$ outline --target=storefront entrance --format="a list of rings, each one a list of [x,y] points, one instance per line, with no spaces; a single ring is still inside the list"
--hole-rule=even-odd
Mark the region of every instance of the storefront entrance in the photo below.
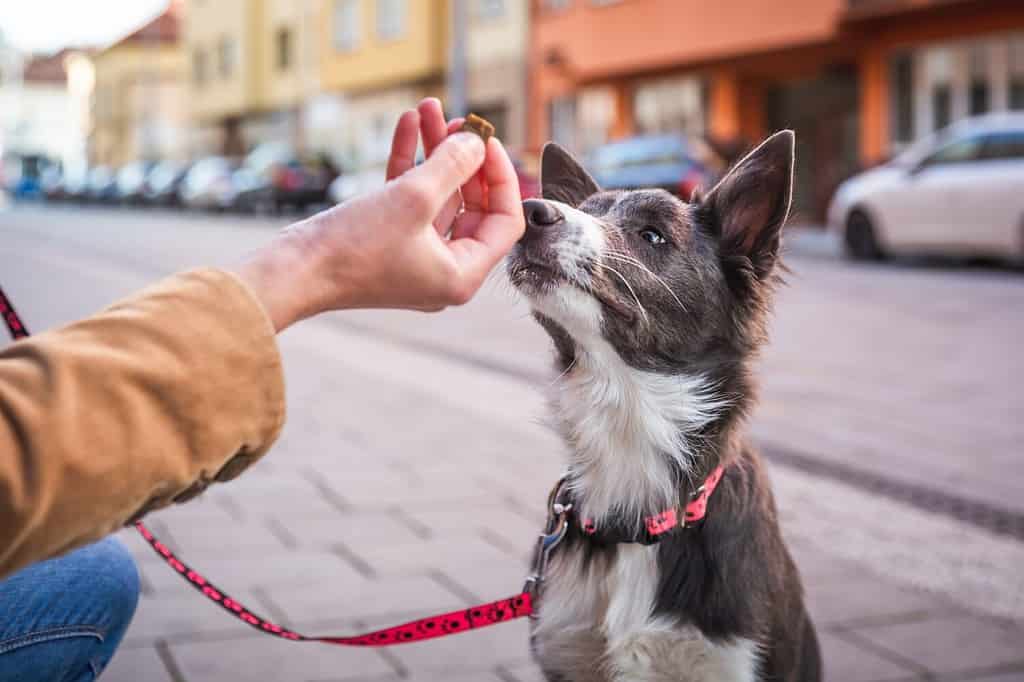
[[[853,65],[834,68],[815,78],[788,82],[768,87],[766,94],[766,122],[770,131],[788,128],[795,129],[797,141],[793,215],[796,220],[821,223],[824,219],[828,201],[838,184],[858,170],[858,92],[856,71]]]

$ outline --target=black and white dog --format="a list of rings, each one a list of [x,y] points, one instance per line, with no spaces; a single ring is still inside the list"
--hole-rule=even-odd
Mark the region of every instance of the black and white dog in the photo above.
[[[794,137],[789,131],[775,134],[741,161],[706,197],[686,203],[661,190],[605,192],[561,147],[548,144],[542,156],[542,199],[526,200],[527,233],[508,259],[510,281],[528,298],[536,318],[553,339],[561,374],[551,404],[571,456],[563,501],[574,505],[568,535],[554,553],[541,591],[532,644],[548,679],[573,682],[625,680],[688,681],[819,680],[820,664],[816,634],[805,610],[799,574],[780,535],[773,498],[762,460],[743,437],[743,422],[756,397],[750,366],[766,336],[766,321],[775,285],[781,232],[791,202]],[[693,514],[691,525],[682,523],[689,501],[706,499],[706,513]],[[700,485],[718,473],[722,476],[710,498]]]

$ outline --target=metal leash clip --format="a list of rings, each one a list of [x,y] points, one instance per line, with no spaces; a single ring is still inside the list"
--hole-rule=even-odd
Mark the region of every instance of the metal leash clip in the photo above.
[[[531,595],[535,603],[540,588],[543,583],[549,558],[552,552],[566,536],[569,526],[569,515],[572,509],[572,503],[566,504],[557,501],[568,477],[564,474],[555,485],[549,495],[547,504],[548,516],[544,531],[538,537],[532,564],[532,573],[526,580],[523,591]],[[529,617],[535,620],[537,616],[536,611]]]

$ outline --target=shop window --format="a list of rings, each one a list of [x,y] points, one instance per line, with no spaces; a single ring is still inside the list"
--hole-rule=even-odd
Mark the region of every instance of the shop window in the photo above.
[[[937,131],[946,127],[952,122],[952,91],[950,85],[946,84],[938,84],[932,87],[931,99],[932,111],[932,130]]]
[[[914,63],[913,56],[907,52],[894,57],[890,64],[890,100],[893,104],[892,117],[893,140],[898,143],[908,143],[913,141],[915,112],[914,105]]]
[[[1015,36],[1010,40],[1009,51],[1009,76],[1008,99],[1009,108],[1015,110],[1024,110],[1024,36]]]
[[[552,140],[572,151],[576,148],[576,99],[570,96],[553,99],[549,104],[548,111],[549,129]]]
[[[705,128],[705,108],[703,82],[698,78],[688,76],[660,80],[641,84],[637,87],[634,102],[634,110],[636,123],[639,133],[686,133],[701,136]]]
[[[989,111],[991,104],[988,49],[988,44],[973,46],[969,51],[968,57],[969,61],[968,114],[973,116],[983,114]]]

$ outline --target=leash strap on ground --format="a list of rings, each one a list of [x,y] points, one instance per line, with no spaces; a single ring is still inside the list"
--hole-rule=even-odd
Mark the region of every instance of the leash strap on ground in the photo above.
[[[167,546],[154,536],[144,524],[136,522],[136,529],[157,554],[190,585],[224,610],[262,633],[293,641],[309,641],[335,645],[365,647],[380,647],[426,640],[455,634],[529,616],[533,613],[532,595],[528,590],[506,599],[434,616],[371,632],[352,636],[307,636],[291,631],[261,617],[217,587],[198,572],[179,560]],[[16,340],[30,336],[27,329],[0,286],[0,313],[12,337]]]

